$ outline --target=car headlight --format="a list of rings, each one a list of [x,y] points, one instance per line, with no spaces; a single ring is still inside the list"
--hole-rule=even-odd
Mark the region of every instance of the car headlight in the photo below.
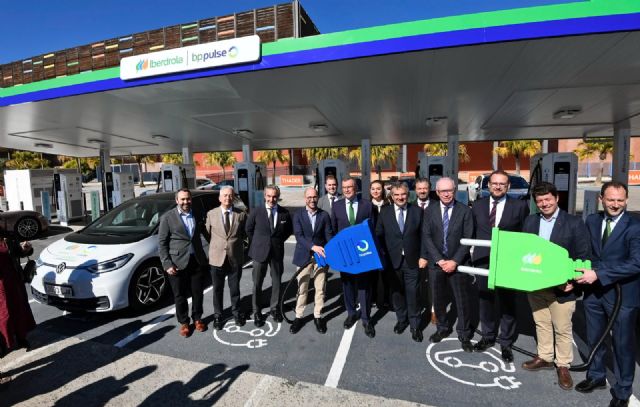
[[[84,267],[89,271],[93,273],[100,273],[109,272],[120,268],[127,264],[128,261],[134,256],[131,252],[122,256],[95,264],[90,266]]]

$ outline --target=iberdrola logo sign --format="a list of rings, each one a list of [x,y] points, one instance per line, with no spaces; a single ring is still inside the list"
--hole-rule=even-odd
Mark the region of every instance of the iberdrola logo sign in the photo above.
[[[522,257],[522,263],[526,265],[540,265],[542,262],[542,256],[541,254],[533,253],[528,253]]]

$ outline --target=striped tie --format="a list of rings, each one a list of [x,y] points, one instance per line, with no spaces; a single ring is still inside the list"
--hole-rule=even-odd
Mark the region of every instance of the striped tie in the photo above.
[[[448,234],[449,220],[449,214],[448,212],[451,207],[452,206],[445,206],[443,215],[442,219],[443,225],[443,253],[446,257],[448,255],[447,238]]]

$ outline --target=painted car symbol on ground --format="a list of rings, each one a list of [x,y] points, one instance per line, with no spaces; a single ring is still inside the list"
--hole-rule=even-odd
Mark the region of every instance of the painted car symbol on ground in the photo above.
[[[265,321],[265,326],[258,328],[253,325],[253,320],[247,320],[247,325],[240,327],[236,325],[233,320],[227,322],[222,330],[213,330],[213,335],[216,340],[224,345],[236,347],[246,347],[252,349],[261,348],[268,345],[268,338],[273,337],[278,334],[281,328],[281,323],[274,324],[270,321]]]

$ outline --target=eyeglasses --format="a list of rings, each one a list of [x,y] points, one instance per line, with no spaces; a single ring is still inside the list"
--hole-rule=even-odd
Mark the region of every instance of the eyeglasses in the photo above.
[[[454,190],[452,189],[447,189],[445,190],[437,190],[438,193],[445,194],[453,194]]]
[[[305,200],[317,200],[318,198],[318,196],[312,196],[308,197],[305,197]]]
[[[499,187],[505,187],[510,184],[508,183],[504,183],[490,182],[491,187],[492,186]]]

